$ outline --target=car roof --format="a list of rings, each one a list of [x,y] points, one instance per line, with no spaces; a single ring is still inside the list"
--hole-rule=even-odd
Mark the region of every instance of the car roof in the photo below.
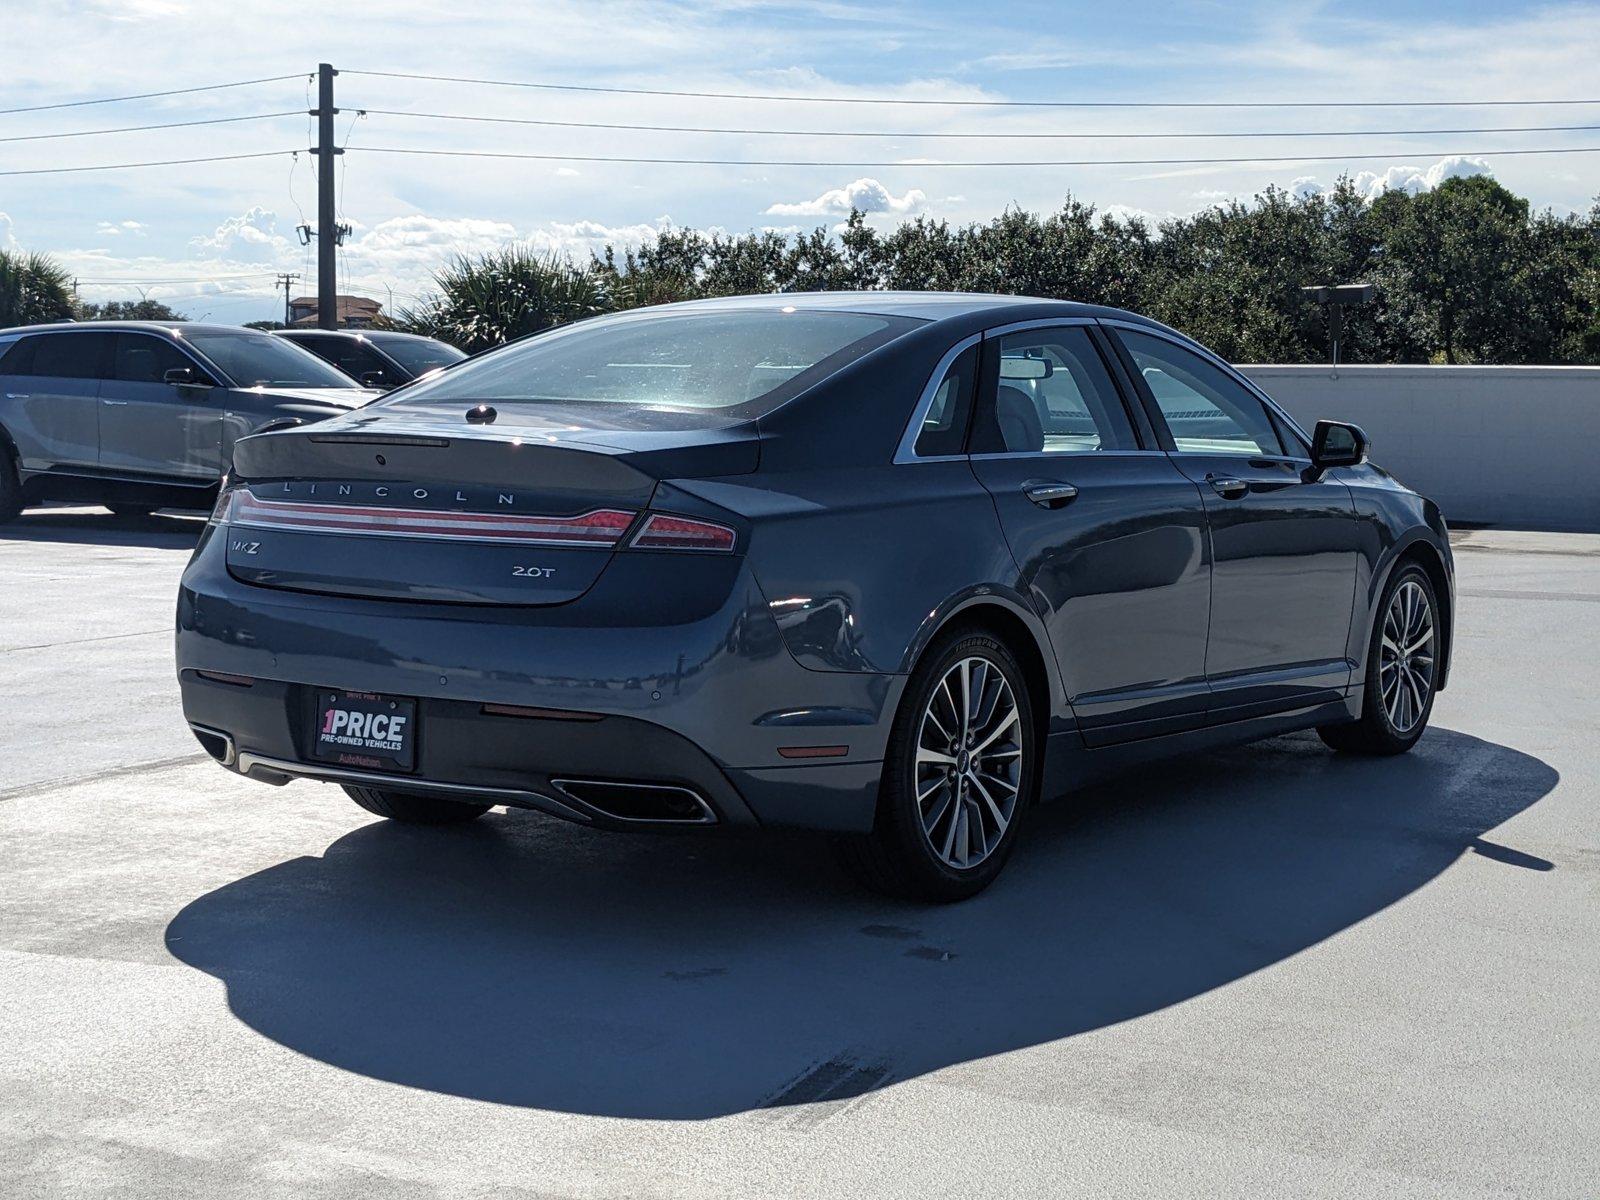
[[[0,334],[28,334],[52,332],[114,332],[118,331],[173,332],[237,333],[254,334],[263,332],[239,326],[185,321],[96,320],[79,322],[63,322],[13,327],[8,329],[0,329]]]
[[[1026,308],[1041,316],[1115,318],[1153,325],[1159,324],[1138,314],[1124,310],[1069,301],[1026,296],[979,293],[922,291],[836,291],[832,292],[801,292],[710,298],[659,306],[654,311],[689,311],[715,309],[770,311],[788,308],[817,311],[844,311],[874,315],[897,316],[933,321],[984,313],[1004,314]]]
[[[274,336],[288,337],[305,336],[325,337],[329,336],[342,337],[358,340],[410,340],[422,342],[434,342],[439,340],[430,337],[393,330],[381,329],[348,329],[326,330],[318,328],[290,328],[270,331]]]

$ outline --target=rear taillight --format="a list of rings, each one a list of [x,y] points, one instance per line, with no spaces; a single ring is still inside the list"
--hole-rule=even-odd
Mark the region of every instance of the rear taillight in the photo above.
[[[213,525],[227,524],[231,518],[234,500],[242,490],[242,485],[230,482],[225,474],[221,481],[218,495],[208,522]]]
[[[650,515],[630,543],[632,547],[639,549],[695,550],[721,552],[730,552],[735,548],[736,536],[734,529],[712,522],[664,514],[656,513]]]

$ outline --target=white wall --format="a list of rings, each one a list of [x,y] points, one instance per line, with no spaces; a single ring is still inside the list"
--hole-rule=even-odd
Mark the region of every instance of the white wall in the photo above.
[[[1241,365],[1240,370],[1282,405],[1309,432],[1318,418],[1344,419],[1360,425],[1372,440],[1371,458],[1409,486],[1435,499],[1449,520],[1530,528],[1600,530],[1600,367]]]

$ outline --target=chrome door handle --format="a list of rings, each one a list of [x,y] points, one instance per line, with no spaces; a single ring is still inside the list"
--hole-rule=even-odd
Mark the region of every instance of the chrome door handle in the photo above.
[[[1047,508],[1060,508],[1077,497],[1079,491],[1074,485],[1063,483],[1043,483],[1024,486],[1023,490],[1028,499],[1039,506]]]
[[[31,394],[25,393],[8,393],[5,394],[7,399],[11,399],[18,400],[31,398]]]
[[[1214,490],[1223,498],[1237,499],[1246,495],[1249,490],[1249,484],[1242,480],[1231,477],[1208,475],[1208,481]]]
[[[129,402],[125,400],[105,398],[102,398],[102,404],[110,406],[126,406]]]

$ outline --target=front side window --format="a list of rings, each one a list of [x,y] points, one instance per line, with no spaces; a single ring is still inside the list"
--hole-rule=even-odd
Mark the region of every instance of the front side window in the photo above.
[[[358,381],[371,372],[383,374],[392,384],[400,380],[390,378],[394,373],[389,364],[369,346],[354,338],[328,337],[320,338],[295,339],[295,343],[315,353]]]
[[[266,334],[199,331],[186,331],[181,335],[188,344],[213,363],[238,387],[290,387],[319,389],[356,387],[354,381],[305,349]]]
[[[1117,331],[1149,389],[1172,435],[1177,452],[1251,456],[1280,456],[1284,451],[1265,405],[1245,387],[1207,359],[1163,338],[1124,329]]]
[[[758,417],[834,371],[919,323],[905,318],[853,313],[763,309],[625,316],[577,323],[501,349],[410,387],[388,402],[400,407],[487,402],[500,407],[593,404],[666,413],[696,413],[736,420]]]
[[[993,399],[972,441],[974,453],[1071,453],[1138,449],[1138,442],[1119,394],[1102,359],[1087,331],[1079,325],[1010,332],[994,341],[998,367]]]
[[[914,446],[916,456],[925,458],[962,454],[977,380],[980,348],[976,343],[958,355],[940,380]]]
[[[430,371],[452,365],[465,359],[466,355],[455,347],[433,339],[399,335],[371,334],[369,339],[416,378]]]
[[[163,383],[167,371],[176,368],[188,368],[199,373],[192,361],[163,337],[139,333],[119,333],[116,337],[116,347],[113,361],[112,378],[124,382]]]

